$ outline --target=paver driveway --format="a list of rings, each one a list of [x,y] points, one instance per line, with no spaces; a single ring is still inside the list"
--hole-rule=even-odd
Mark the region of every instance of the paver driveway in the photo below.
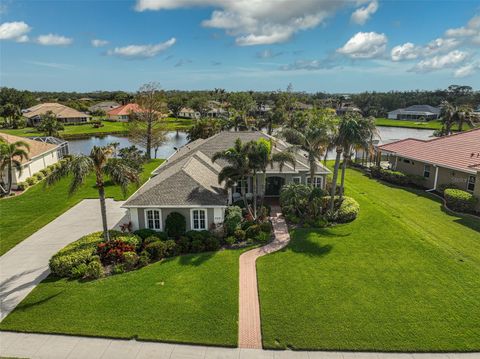
[[[88,199],[81,202],[32,235],[0,257],[0,321],[4,319],[28,294],[38,284],[49,275],[48,262],[52,255],[68,244],[91,232],[102,230],[99,203],[99,199]],[[122,203],[107,199],[106,204],[110,228],[116,228],[125,221],[126,210],[121,208]]]

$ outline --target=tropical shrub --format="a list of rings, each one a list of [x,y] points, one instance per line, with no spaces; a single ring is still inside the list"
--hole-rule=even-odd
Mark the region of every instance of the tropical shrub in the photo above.
[[[119,239],[115,239],[108,242],[102,242],[98,243],[97,248],[97,253],[99,256],[102,263],[107,264],[114,264],[123,262],[125,252],[130,252],[135,251],[135,246],[127,243]]]
[[[111,239],[119,240],[129,245],[133,246],[136,250],[140,249],[142,242],[141,238],[131,233],[124,233],[120,234],[116,234],[112,235]]]
[[[456,189],[451,189],[449,188],[444,191],[444,197],[448,208],[449,208],[455,211],[462,212],[470,212],[474,211],[475,206],[477,202],[477,198],[470,193],[462,190]]]
[[[204,230],[202,231],[189,230],[191,231],[186,232],[185,234],[191,241],[196,240],[205,241],[209,238],[213,236],[212,235],[209,231]]]
[[[134,234],[138,236],[142,239],[144,240],[148,237],[153,236],[155,236],[158,232],[151,229],[144,228],[146,229],[140,229],[133,232]]]
[[[151,236],[150,236],[144,239],[143,244],[144,248],[145,247],[149,244],[155,242],[160,241],[160,240],[157,236],[153,235]]]
[[[34,177],[39,181],[43,180],[45,177],[45,175],[41,172],[37,172],[39,173],[34,174]]]
[[[255,238],[261,231],[261,229],[259,225],[252,225],[245,231],[247,239],[248,238]]]
[[[267,233],[271,233],[272,231],[272,224],[268,221],[260,223],[260,227],[261,231]]]
[[[149,253],[151,259],[154,260],[159,260],[164,258],[166,253],[167,248],[165,243],[159,240],[156,241],[149,244],[145,246],[145,250]]]
[[[177,212],[172,212],[166,217],[165,224],[165,231],[169,237],[172,237],[177,238],[185,234],[186,228],[186,221],[185,217],[181,214]]]
[[[230,235],[234,233],[236,229],[238,229],[242,221],[242,210],[240,207],[236,206],[232,206],[227,208],[224,221],[224,225],[227,235]]]
[[[23,182],[21,182],[17,184],[17,188],[18,190],[22,191],[26,190],[29,186],[29,184],[25,181]]]
[[[165,256],[168,257],[172,257],[178,254],[179,250],[178,251],[177,245],[175,241],[170,239],[164,242],[165,244]]]
[[[92,279],[96,279],[102,277],[104,274],[104,269],[100,261],[98,259],[90,262],[87,266],[85,274],[85,278]]]
[[[231,246],[235,243],[236,239],[236,238],[232,236],[227,236],[229,237],[225,238],[225,243],[230,246]]]
[[[339,197],[335,196],[335,207],[334,213],[329,213],[328,216],[329,220],[338,223],[347,223],[353,221],[358,215],[360,208],[358,202],[354,199],[350,197],[344,196],[341,202]],[[325,212],[327,212],[328,205],[330,200],[330,196],[324,196],[323,199]]]
[[[205,242],[205,250],[210,251],[217,251],[220,247],[220,242],[217,238],[213,237],[209,237]]]
[[[125,272],[125,268],[124,264],[116,263],[118,264],[113,265],[111,272],[115,275],[116,274],[121,274]]]
[[[37,178],[33,177],[28,177],[26,180],[26,181],[29,186],[33,186],[34,185],[38,182]]]
[[[142,251],[138,259],[138,265],[139,267],[143,267],[149,264],[151,260],[149,253],[146,251]]]
[[[71,269],[70,278],[78,279],[81,278],[85,277],[87,271],[88,265],[85,263],[80,263],[79,265]]]
[[[205,245],[202,240],[194,239],[196,240],[192,240],[191,243],[190,248],[192,253],[197,253],[205,251]]]
[[[241,229],[245,231],[251,226],[256,224],[255,221],[247,219],[241,224]]]
[[[308,186],[303,184],[288,184],[283,186],[280,194],[280,204],[282,208],[282,212],[287,215],[293,215],[301,217],[306,215],[309,198],[312,189]]]
[[[437,188],[437,191],[443,195],[446,189],[459,189],[459,188],[456,184],[450,183],[446,184],[439,185]]]
[[[184,254],[189,252],[190,250],[191,245],[191,241],[188,237],[184,236],[181,236],[176,242],[179,253],[180,253]]]
[[[139,257],[136,252],[125,252],[123,255],[123,259],[124,265],[126,270],[130,270],[134,269],[138,262],[139,258]]]
[[[58,252],[50,259],[49,264],[50,269],[53,275],[60,277],[71,277],[73,269],[83,263],[88,264],[92,259],[96,252],[97,244],[101,242],[103,238],[102,236],[102,232],[96,232],[83,237],[65,247]]]
[[[261,243],[265,243],[269,241],[271,237],[272,236],[268,233],[261,231],[255,236],[254,240]]]
[[[245,231],[241,229],[237,229],[234,233],[234,237],[237,242],[241,242],[245,240],[246,238],[246,233]]]
[[[408,185],[418,186],[422,185],[425,179],[421,176],[412,175],[397,171],[383,169],[379,167],[373,167],[370,169],[370,173],[373,178],[377,178],[385,181],[391,183],[402,186],[410,186]]]

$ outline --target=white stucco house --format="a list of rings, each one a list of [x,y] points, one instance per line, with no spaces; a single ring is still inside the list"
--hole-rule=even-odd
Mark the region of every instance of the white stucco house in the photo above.
[[[29,139],[0,132],[0,138],[9,143],[13,143],[19,141],[26,142],[29,146],[28,155],[28,159],[22,160],[21,168],[20,170],[16,168],[12,169],[12,188],[16,188],[17,184],[25,181],[29,177],[49,166],[58,162],[59,161],[58,150],[58,145],[43,142]],[[1,174],[3,182],[7,175],[7,169]]]

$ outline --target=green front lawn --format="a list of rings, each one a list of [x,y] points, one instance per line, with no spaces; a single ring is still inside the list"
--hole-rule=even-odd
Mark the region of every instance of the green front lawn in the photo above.
[[[82,200],[86,198],[98,198],[98,192],[94,185],[95,181],[92,174],[84,186],[72,196],[67,195],[70,182],[69,178],[64,179],[51,187],[45,188],[42,182],[30,188],[23,194],[16,197],[0,199],[0,255],[2,255],[17,244]],[[142,183],[146,181],[150,176],[151,172],[160,165],[163,160],[152,160],[144,166],[144,170],[141,176]],[[114,198],[116,200],[125,200],[119,187],[109,185],[106,189],[106,196]],[[132,186],[128,194],[132,194],[136,187]]]
[[[61,280],[49,278],[42,282],[0,325],[0,329],[20,331],[127,338],[229,346],[236,346],[237,341],[238,301],[238,258],[242,251],[226,250],[220,252],[181,256],[153,264],[136,271],[88,282]]]
[[[421,129],[425,129],[438,130],[442,128],[442,124],[440,120],[421,121],[398,120],[383,118],[376,118],[376,126],[394,127],[415,128]],[[453,125],[452,130],[458,130],[458,125]],[[465,130],[471,128],[467,125],[464,125],[463,128]]]
[[[442,209],[439,201],[421,191],[398,188],[372,180],[355,170],[348,170],[346,180],[347,194],[360,202],[360,214],[355,222],[326,229],[299,229],[292,232],[292,241],[286,249],[259,259],[257,265],[260,293],[263,340],[264,346],[271,348],[282,348],[336,350],[421,351],[480,351],[480,220],[448,215]]]
[[[64,130],[60,131],[60,135],[65,138],[69,139],[97,135],[117,134],[121,135],[125,135],[127,132],[126,124],[122,122],[118,122],[102,121],[104,127],[96,128],[91,124],[72,125],[64,126]],[[193,120],[187,119],[177,119],[169,117],[165,119],[166,123],[166,130],[170,131],[179,130],[181,131],[186,130],[193,125]],[[22,129],[0,129],[1,132],[24,137],[43,136],[41,132],[36,131],[36,129],[31,127],[27,127]]]

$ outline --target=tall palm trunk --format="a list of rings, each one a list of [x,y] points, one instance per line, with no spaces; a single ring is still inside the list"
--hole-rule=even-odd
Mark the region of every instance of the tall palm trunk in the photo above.
[[[12,160],[10,159],[8,164],[7,171],[8,171],[7,178],[8,183],[7,184],[6,193],[9,195],[11,193],[12,183],[13,178],[12,171],[13,167],[12,166]]]
[[[100,202],[100,206],[102,221],[103,230],[103,234],[105,242],[108,242],[110,239],[108,228],[107,219],[106,207],[105,198],[105,193],[104,184],[102,179],[97,178],[97,185],[99,196]]]
[[[250,215],[254,216],[253,215],[247,200],[246,197],[246,192],[244,184],[248,187],[248,177],[246,180],[245,177],[241,177],[241,184],[242,182],[241,189],[241,194],[245,207],[250,214]]]
[[[257,219],[257,173],[255,170],[253,173],[253,214],[255,222]]]
[[[344,153],[342,166],[341,179],[340,189],[339,193],[340,201],[342,200],[344,192],[345,174],[347,165],[348,157],[349,154],[348,153]]]
[[[337,147],[336,152],[336,157],[333,176],[332,183],[332,185],[330,195],[331,196],[330,201],[330,210],[333,214],[334,208],[334,199],[336,192],[336,190],[338,175],[340,163],[341,155],[343,151],[341,147]]]
[[[314,186],[315,168],[316,170],[315,156],[314,158],[313,154],[310,154],[309,158],[310,172],[310,187],[313,188]]]

